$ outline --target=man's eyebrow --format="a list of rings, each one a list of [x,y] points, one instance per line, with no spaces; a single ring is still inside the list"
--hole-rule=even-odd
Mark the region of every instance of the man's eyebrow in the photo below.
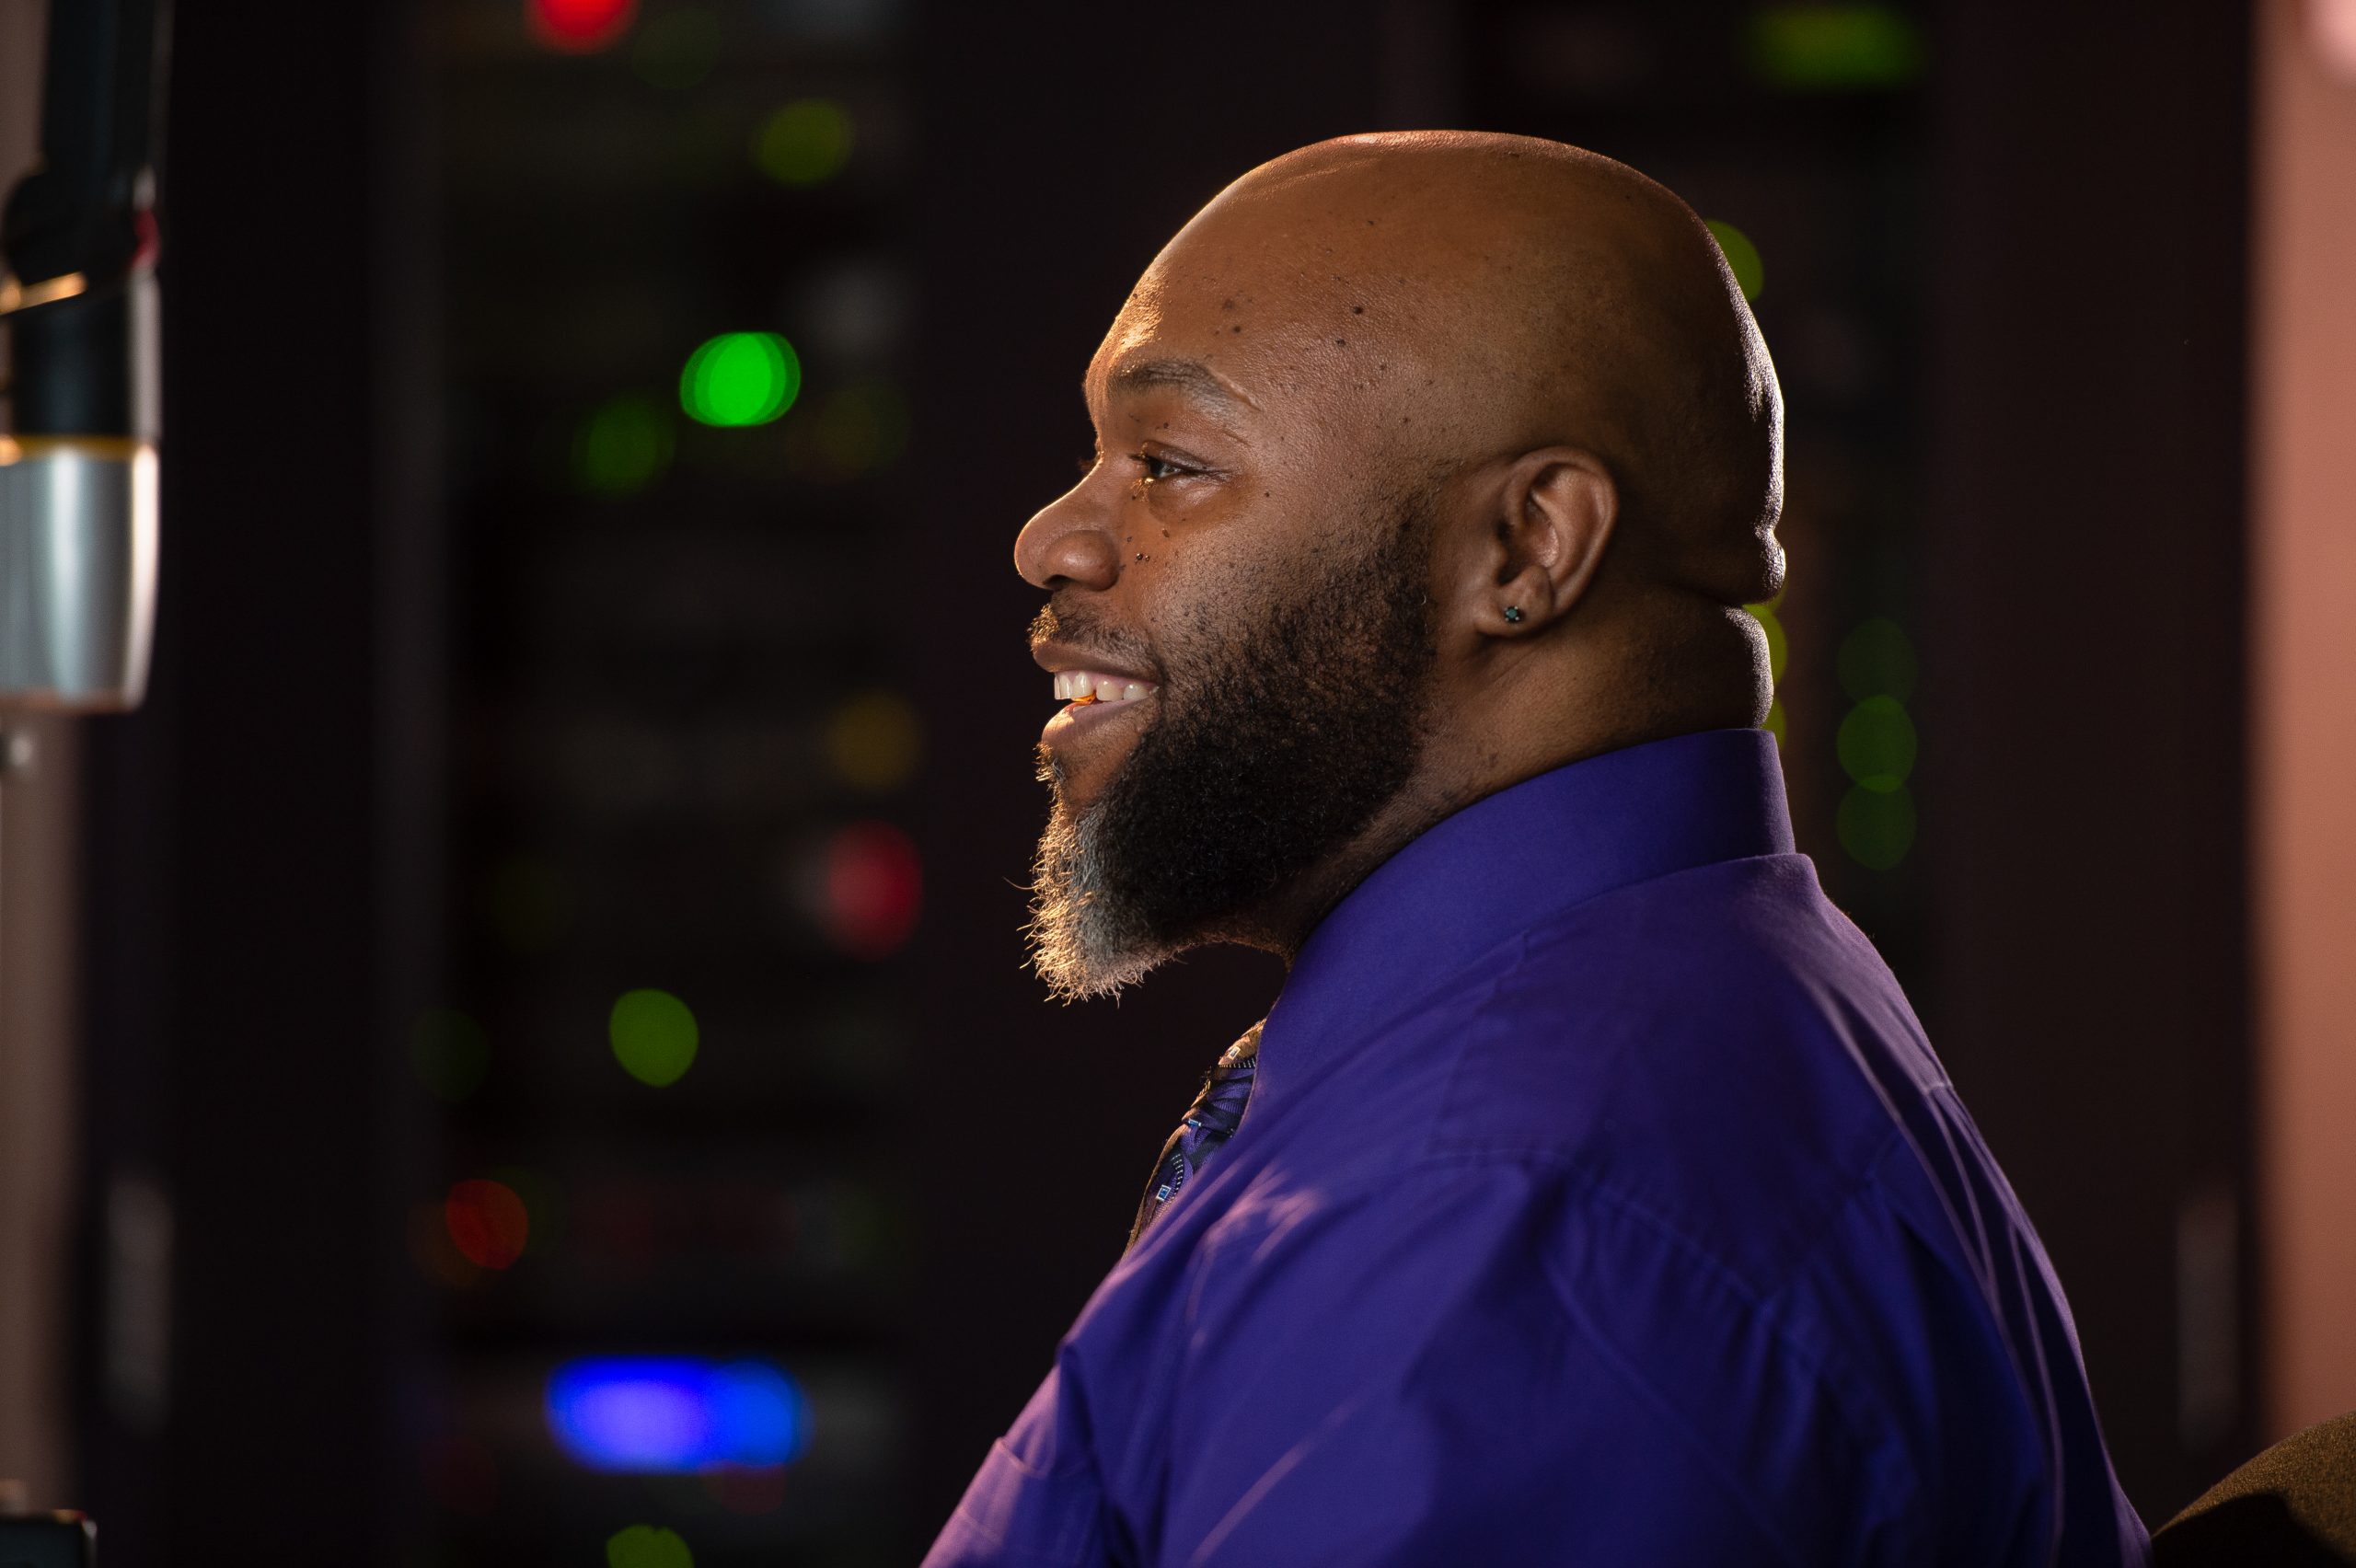
[[[1188,359],[1158,359],[1131,363],[1114,371],[1107,377],[1107,390],[1112,393],[1137,393],[1158,389],[1171,389],[1201,402],[1239,409],[1252,408],[1251,400],[1203,363]]]

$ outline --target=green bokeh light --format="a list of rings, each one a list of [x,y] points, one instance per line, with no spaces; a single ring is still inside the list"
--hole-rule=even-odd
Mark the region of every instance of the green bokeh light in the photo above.
[[[1924,49],[1919,29],[1910,18],[1885,4],[1788,4],[1767,6],[1752,17],[1748,41],[1749,62],[1757,77],[1773,86],[1798,90],[1848,90],[1894,87],[1916,79],[1924,68]]]
[[[479,1023],[463,1012],[448,1009],[433,1009],[420,1015],[410,1031],[410,1059],[414,1071],[431,1092],[446,1102],[456,1103],[468,1099],[480,1086],[489,1071],[490,1049],[487,1034]]]
[[[616,1001],[609,1017],[609,1037],[616,1058],[631,1077],[654,1088],[667,1087],[683,1076],[694,1061],[700,1040],[694,1013],[678,997],[660,989],[643,988],[628,991]]]
[[[619,1531],[606,1540],[606,1558],[608,1568],[693,1568],[693,1556],[683,1539],[672,1530],[643,1525],[633,1525]]]
[[[1743,232],[1731,224],[1719,220],[1707,220],[1706,226],[1718,242],[1745,301],[1755,301],[1763,290],[1763,262],[1756,247]]]
[[[1785,741],[1787,720],[1783,704],[1779,700],[1772,703],[1763,726],[1775,739],[1780,746]]]
[[[573,443],[572,467],[577,485],[586,492],[618,499],[643,489],[668,470],[676,448],[670,416],[653,399],[641,396],[621,396],[602,404],[582,424]]]
[[[791,408],[800,389],[802,375],[799,360],[790,343],[776,334],[761,332],[730,332],[710,339],[693,352],[681,375],[680,398],[684,410],[703,424],[726,427],[754,426],[773,421]]]
[[[1852,700],[1861,702],[1872,698],[1888,697],[1902,703],[1912,698],[1917,677],[1917,663],[1914,651],[1904,630],[1888,619],[1875,618],[1862,623],[1845,638],[1837,656],[1837,673],[1842,687]]]
[[[1912,771],[1919,745],[1913,723],[1902,705],[1890,697],[1875,697],[1859,703],[1845,719],[1837,736],[1837,750],[1843,768],[1863,790],[1888,794],[1900,790]]]
[[[1836,834],[1844,850],[1860,864],[1876,870],[1890,870],[1903,860],[1914,842],[1917,814],[1910,793],[1901,787],[1886,791],[1859,787],[1851,789],[1841,801],[1836,817]]]
[[[835,176],[849,160],[854,141],[849,118],[838,104],[820,98],[789,102],[769,116],[754,140],[755,163],[778,182],[797,188],[816,185]]]

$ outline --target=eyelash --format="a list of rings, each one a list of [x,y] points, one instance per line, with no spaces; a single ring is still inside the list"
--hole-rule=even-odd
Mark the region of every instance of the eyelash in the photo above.
[[[1149,483],[1199,472],[1195,469],[1162,455],[1139,452],[1125,454],[1126,460],[1138,464],[1148,471],[1141,476],[1144,482]],[[1078,459],[1078,470],[1083,478],[1094,472],[1100,462],[1095,455]],[[1168,472],[1156,474],[1149,470],[1157,465]]]

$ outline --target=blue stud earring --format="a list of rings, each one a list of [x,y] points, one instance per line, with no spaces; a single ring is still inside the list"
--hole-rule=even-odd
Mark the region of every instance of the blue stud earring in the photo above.
[[[1524,618],[1522,610],[1517,605],[1507,605],[1503,612],[1504,619],[1510,625],[1519,625]]]

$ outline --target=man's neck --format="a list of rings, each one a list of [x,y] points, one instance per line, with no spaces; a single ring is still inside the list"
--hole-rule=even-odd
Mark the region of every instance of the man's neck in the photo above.
[[[1207,938],[1274,952],[1289,965],[1327,915],[1386,862],[1438,824],[1482,800],[1554,769],[1588,757],[1714,724],[1626,722],[1573,736],[1554,736],[1550,744],[1525,734],[1517,745],[1490,740],[1461,747],[1427,747],[1435,764],[1419,771],[1352,841],[1312,870]],[[1449,765],[1443,757],[1472,758],[1472,765]]]

